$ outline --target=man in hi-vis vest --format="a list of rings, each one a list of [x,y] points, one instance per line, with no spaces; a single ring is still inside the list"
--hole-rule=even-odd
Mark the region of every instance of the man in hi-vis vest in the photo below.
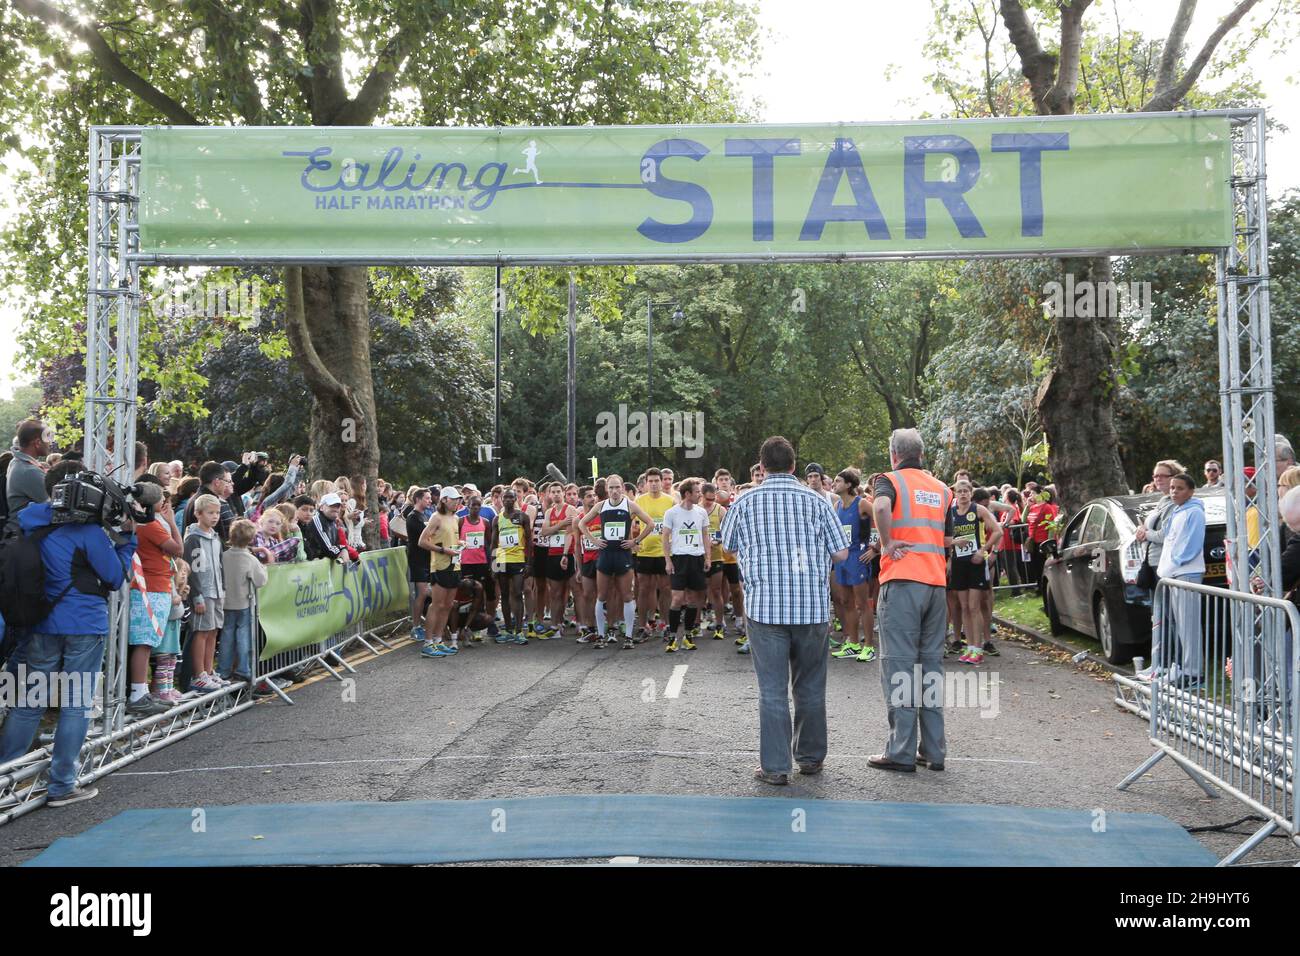
[[[946,748],[943,717],[943,648],[947,624],[946,589],[946,548],[953,544],[952,493],[944,483],[922,470],[923,442],[916,429],[897,429],[891,434],[889,447],[892,470],[875,482],[873,510],[881,547],[881,583],[877,611],[882,644],[881,677],[887,705],[890,734],[885,753],[868,758],[871,767],[913,773],[919,763],[933,770],[943,770]]]

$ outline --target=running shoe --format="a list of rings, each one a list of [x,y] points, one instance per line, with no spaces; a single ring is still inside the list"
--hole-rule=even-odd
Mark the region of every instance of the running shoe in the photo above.
[[[594,632],[585,630],[575,641],[580,644],[597,644],[601,643],[601,638]]]
[[[743,632],[735,638],[734,642],[737,647],[744,645],[748,641],[746,636]]]
[[[561,636],[555,629],[547,628],[541,632],[536,634],[535,638],[540,641],[544,641],[557,639]]]
[[[696,641],[701,640],[701,630],[698,626],[690,630],[687,635],[691,640]]]
[[[423,625],[413,628],[412,633],[412,639],[419,642],[423,643],[425,639],[425,629]]]
[[[860,662],[870,662],[876,659],[877,654],[874,646],[864,645],[860,653],[855,656],[855,659]]]
[[[646,628],[639,628],[631,639],[633,644],[640,644],[649,639],[650,635]]]
[[[682,641],[682,649],[689,651],[697,649],[697,645],[691,640],[690,636],[686,636]]]
[[[515,635],[505,631],[499,631],[494,640],[495,643],[500,644],[513,643],[515,639]]]
[[[453,655],[459,652],[460,649],[458,644],[452,644],[438,643],[437,647],[445,651],[449,655]]]
[[[676,640],[672,640],[666,645],[665,650],[666,653],[675,653],[678,649],[678,645]]]
[[[748,640],[746,640],[737,648],[737,653],[747,655],[751,653],[750,648]]]
[[[526,636],[522,634],[515,634],[510,642],[519,645],[528,645],[528,640]]]
[[[716,628],[713,632],[712,636],[713,640],[724,640],[724,633],[722,628]]]
[[[630,650],[634,648],[634,642],[630,639],[625,639],[622,645],[622,650]],[[609,638],[607,643],[611,645],[617,643],[616,638]]]
[[[982,663],[984,658],[984,654],[982,648],[974,648],[968,646],[966,652],[962,656],[958,658],[958,662],[974,665],[978,665]]]
[[[954,642],[945,644],[943,655],[945,657],[949,657],[960,654],[964,657],[966,649],[966,645]]]
[[[426,658],[439,658],[449,656],[449,651],[445,649],[443,645],[426,645],[421,648],[420,655]]]
[[[485,635],[485,631],[471,631],[470,641],[480,643],[484,642]]]
[[[991,640],[986,640],[983,646],[984,653],[989,656],[1000,656],[1000,653]]]
[[[839,632],[843,630],[843,624],[837,616],[833,621],[833,626],[835,631]]]
[[[862,645],[851,642],[846,642],[836,651],[832,652],[831,656],[840,659],[846,659],[856,657],[863,649]]]

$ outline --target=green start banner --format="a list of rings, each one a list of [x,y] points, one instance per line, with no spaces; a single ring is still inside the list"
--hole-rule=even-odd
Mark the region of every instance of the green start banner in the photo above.
[[[258,591],[258,620],[266,636],[266,645],[259,657],[264,661],[278,653],[320,641],[359,623],[366,629],[409,614],[407,556],[404,547],[361,553],[359,562],[353,566],[325,560],[269,565],[267,584]]]
[[[441,263],[875,257],[926,255],[1115,253],[1224,247],[1232,242],[1231,145],[1228,118],[1213,114],[1138,114],[793,126],[746,125],[546,128],[166,127],[142,131],[140,251],[160,261],[229,262],[395,261]]]

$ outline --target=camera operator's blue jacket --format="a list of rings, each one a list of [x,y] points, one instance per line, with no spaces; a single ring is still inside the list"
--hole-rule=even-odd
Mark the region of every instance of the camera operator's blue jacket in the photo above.
[[[45,577],[45,589],[48,600],[54,601],[67,589],[66,593],[49,616],[31,629],[33,633],[73,635],[107,634],[109,630],[107,598],[70,587],[75,552],[80,549],[97,577],[111,590],[119,588],[130,575],[137,540],[134,534],[124,536],[123,543],[115,547],[104,529],[96,524],[64,524],[46,535],[40,545]],[[19,513],[17,519],[24,533],[28,534],[51,524],[51,505],[45,502],[30,504]]]

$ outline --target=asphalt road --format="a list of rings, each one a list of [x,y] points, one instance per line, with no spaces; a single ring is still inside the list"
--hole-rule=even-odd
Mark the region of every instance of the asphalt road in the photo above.
[[[948,763],[945,773],[890,774],[867,767],[866,757],[881,750],[885,714],[878,664],[831,660],[828,686],[830,753],[824,773],[777,789],[752,780],[757,761],[757,690],[750,658],[736,654],[732,640],[702,642],[698,651],[670,655],[650,642],[634,650],[598,650],[570,639],[520,646],[485,643],[450,658],[426,661],[410,643],[359,665],[351,701],[343,686],[329,677],[293,689],[294,707],[272,699],[100,780],[98,799],[66,808],[44,808],[0,828],[0,863],[12,865],[32,857],[59,836],[74,834],[129,808],[317,801],[459,799],[579,793],[658,793],[1015,805],[1161,813],[1188,828],[1227,823],[1248,815],[1248,809],[1229,798],[1210,800],[1168,759],[1125,794],[1113,786],[1152,752],[1143,722],[1115,707],[1109,678],[1076,667],[1061,653],[1016,643],[1006,634],[1000,657],[987,658],[984,706],[947,710]],[[1247,859],[1252,863],[1300,860],[1300,848],[1274,837]],[[1245,823],[1233,833],[1199,833],[1197,838],[1222,857],[1255,827]],[[687,666],[676,698],[664,695],[675,667]]]

